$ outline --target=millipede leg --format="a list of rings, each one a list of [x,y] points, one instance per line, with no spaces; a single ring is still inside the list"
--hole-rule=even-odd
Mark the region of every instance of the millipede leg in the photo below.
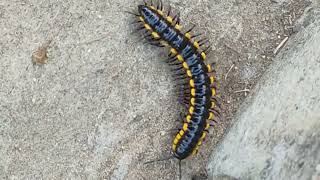
[[[218,111],[217,111],[213,109],[209,109],[209,111],[215,114],[215,116],[219,117],[220,119],[221,115]]]
[[[200,33],[198,34],[192,35],[191,38],[192,40],[194,38],[202,35],[202,33]]]
[[[197,26],[193,24],[191,28],[184,33],[184,34],[189,33]]]
[[[209,122],[209,124],[211,127],[216,125],[217,123],[218,125],[218,121],[216,119],[217,117],[212,118],[214,119],[207,119]],[[210,122],[213,122],[215,124],[210,124]]]
[[[179,180],[183,179],[182,178],[182,176],[181,173],[182,175],[181,168],[181,160],[179,160]]]
[[[165,60],[165,62],[170,64],[171,63],[178,60],[177,59],[174,55],[174,57],[169,57],[169,58]]]
[[[181,73],[177,73],[173,75],[180,77],[182,76],[186,78],[189,76],[185,76],[187,75],[183,72],[179,72]]]
[[[205,44],[209,43],[209,40],[207,39],[202,39],[198,41],[200,47],[204,45]]]
[[[135,25],[133,24],[143,23],[141,21],[137,20],[136,20],[132,22],[128,25]]]
[[[170,16],[171,10],[171,5],[169,5],[168,9],[167,16]]]
[[[210,45],[205,49],[202,51],[206,54],[209,54],[210,53],[212,49],[211,50],[211,45]]]
[[[177,63],[167,63],[171,66],[179,66],[177,65],[181,66],[181,63],[179,62]]]
[[[174,62],[172,61],[177,59],[177,56],[176,55],[172,55],[171,57],[171,53],[169,56],[168,54],[168,61],[171,60],[169,61]],[[181,62],[180,61],[180,63],[181,63]]]
[[[140,31],[145,29],[145,27],[143,26],[139,26],[138,28],[134,30],[131,34],[134,34]]]
[[[174,25],[179,24],[180,24],[180,12],[177,13],[179,14],[176,14],[173,18],[173,20],[174,24],[173,22]]]
[[[133,12],[127,11],[123,11],[126,13],[139,17],[140,15]]]
[[[163,7],[164,8],[162,0],[160,0],[160,10],[163,11]]]

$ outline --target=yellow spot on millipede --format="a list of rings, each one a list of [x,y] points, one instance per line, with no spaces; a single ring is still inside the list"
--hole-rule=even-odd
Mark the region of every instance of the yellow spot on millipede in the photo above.
[[[173,22],[173,18],[170,16],[169,16],[166,18],[169,23],[172,23]]]
[[[195,98],[191,98],[190,102],[191,100],[191,105],[193,105],[194,107],[195,103]]]
[[[212,89],[212,96],[215,96],[216,95],[216,91],[213,87]]]
[[[175,27],[177,30],[181,30],[182,26],[178,24],[176,24]]]
[[[203,51],[201,54],[201,55],[204,61],[206,59],[206,55]]]
[[[182,136],[184,135],[184,131],[182,130],[180,130],[179,135]]]
[[[190,86],[193,87],[195,86],[194,80],[192,78],[189,82]]]
[[[210,83],[213,84],[214,82],[214,77],[211,76],[210,79]]]
[[[190,70],[187,70],[187,73],[188,77],[192,77],[192,74]]]
[[[206,130],[210,128],[210,124],[208,123],[207,123],[205,128]]]
[[[185,33],[185,37],[189,39],[191,39],[191,34],[189,33]]]
[[[181,62],[185,61],[184,60],[182,56],[181,55],[177,55],[177,59]]]
[[[203,140],[206,136],[206,132],[203,132],[203,133],[200,139]]]
[[[194,43],[194,48],[195,46],[198,50],[200,48],[199,44],[196,40]]]
[[[162,17],[164,14],[161,10],[157,10],[158,14],[160,14]]]
[[[176,55],[177,53],[177,51],[173,48],[171,48],[170,51],[173,55]]]
[[[155,10],[157,9],[153,6],[149,6],[149,8],[153,9],[151,10]]]
[[[151,34],[155,39],[159,39],[160,37],[158,33],[156,32],[152,32]]]
[[[174,143],[172,146],[173,151],[176,151],[176,145]]]
[[[189,69],[188,65],[185,61],[183,64],[184,69]]]
[[[207,65],[208,72],[212,72],[212,68],[210,64]]]
[[[184,131],[187,131],[188,127],[188,123],[184,123],[183,128]]]
[[[214,102],[211,102],[211,108],[215,108],[216,106]]]
[[[198,150],[196,147],[192,152],[192,155],[196,155]]]
[[[195,89],[193,87],[191,90],[191,95],[194,96],[195,96]]]
[[[189,115],[187,115],[186,119],[189,124],[191,121],[191,116]]]
[[[214,115],[211,111],[209,114],[209,118],[207,119],[212,120],[213,120],[214,116]]]
[[[145,29],[149,30],[153,30],[152,29],[148,24],[144,24]]]
[[[194,111],[194,107],[192,106],[190,106],[189,111],[190,114],[193,114]]]

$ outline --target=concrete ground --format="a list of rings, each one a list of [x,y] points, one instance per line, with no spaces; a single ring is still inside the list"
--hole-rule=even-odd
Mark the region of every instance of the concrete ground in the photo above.
[[[145,161],[168,156],[173,134],[170,130],[180,126],[179,115],[183,108],[178,104],[173,87],[174,83],[167,65],[163,62],[166,52],[141,42],[138,35],[132,35],[133,27],[128,24],[133,20],[123,11],[135,9],[140,2],[107,0],[101,1],[70,0],[70,1],[29,0],[13,1],[5,0],[0,2],[0,144],[0,178],[5,179],[176,179],[178,174],[177,161],[173,160],[145,165]],[[212,52],[207,62],[216,62],[220,96],[223,106],[223,122],[214,129],[212,136],[208,138],[199,155],[182,162],[183,178],[188,179],[193,176],[206,176],[205,168],[209,155],[224,132],[233,122],[232,118],[251,89],[258,81],[268,66],[273,62],[277,47],[283,40],[300,31],[300,26],[295,26],[294,22],[311,2],[302,0],[291,1],[287,0],[276,1],[262,0],[255,0],[248,2],[234,0],[214,1],[173,0],[169,2],[176,11],[180,11],[183,24],[190,26],[191,22],[198,26],[196,32],[202,32],[212,43]],[[33,65],[31,56],[41,46],[52,40],[48,50],[48,59],[45,65]]]

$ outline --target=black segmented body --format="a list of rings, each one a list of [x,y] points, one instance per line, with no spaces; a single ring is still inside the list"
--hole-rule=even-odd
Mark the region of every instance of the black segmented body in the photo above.
[[[160,46],[163,44],[170,47],[171,55],[170,63],[171,62],[177,61],[179,65],[183,67],[187,75],[185,79],[189,80],[184,89],[190,90],[188,91],[184,91],[185,98],[188,102],[189,110],[182,128],[178,133],[175,138],[172,146],[172,150],[175,157],[179,159],[184,159],[190,155],[195,154],[205,137],[210,124],[209,124],[208,120],[214,120],[214,118],[217,114],[214,108],[216,108],[216,102],[214,99],[215,94],[214,81],[214,77],[210,75],[212,67],[205,64],[204,61],[206,57],[205,51],[201,51],[199,43],[196,41],[192,42],[189,32],[183,34],[180,30],[180,24],[176,18],[171,18],[169,14],[165,16],[161,9],[146,4],[138,6],[139,15],[139,19],[143,24],[144,28],[149,31],[149,40],[152,44]]]

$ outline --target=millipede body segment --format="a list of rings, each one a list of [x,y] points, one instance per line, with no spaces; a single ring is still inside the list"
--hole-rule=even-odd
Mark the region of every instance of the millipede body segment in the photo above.
[[[216,118],[219,117],[218,106],[215,96],[216,98],[215,78],[213,75],[213,64],[206,65],[205,62],[207,52],[210,46],[203,50],[202,47],[205,43],[205,40],[195,40],[196,35],[191,34],[193,27],[187,31],[183,33],[181,29],[180,19],[178,15],[170,16],[171,10],[170,6],[167,13],[164,12],[161,0],[157,5],[157,6],[147,3],[138,6],[137,22],[141,25],[137,30],[144,30],[146,34],[144,38],[151,44],[156,46],[169,48],[169,57],[167,61],[170,65],[174,66],[176,71],[182,71],[182,73],[178,73],[177,76],[181,83],[182,88],[181,88],[183,104],[187,106],[188,112],[184,119],[182,128],[175,137],[172,144],[172,151],[175,157],[180,160],[184,159],[192,154],[196,154],[207,134],[210,126],[210,122],[216,122]]]

